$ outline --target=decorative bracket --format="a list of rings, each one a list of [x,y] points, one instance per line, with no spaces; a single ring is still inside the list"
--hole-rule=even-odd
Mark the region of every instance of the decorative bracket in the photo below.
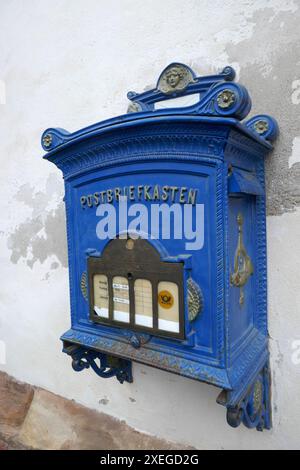
[[[263,429],[271,429],[271,413],[270,390],[270,374],[268,362],[258,375],[243,397],[237,404],[232,404],[230,401],[230,392],[223,390],[217,399],[217,403],[227,407],[227,423],[232,427],[237,427],[242,423],[248,428],[255,428],[259,431],[263,431]]]
[[[244,246],[243,241],[243,232],[242,228],[243,224],[243,218],[240,212],[237,217],[238,229],[238,245],[235,253],[234,264],[234,271],[230,277],[230,285],[240,288],[240,295],[239,302],[242,306],[244,302],[244,296],[243,287],[247,282],[248,278],[252,275],[254,271],[253,266],[251,259],[248,255]]]
[[[64,345],[63,352],[72,357],[72,367],[77,373],[87,368],[91,367],[97,375],[103,378],[110,378],[115,376],[121,384],[125,381],[131,383],[133,382],[132,371],[132,363],[130,361],[94,351],[75,344],[70,344],[68,345]],[[96,362],[97,358],[101,364],[98,366]]]

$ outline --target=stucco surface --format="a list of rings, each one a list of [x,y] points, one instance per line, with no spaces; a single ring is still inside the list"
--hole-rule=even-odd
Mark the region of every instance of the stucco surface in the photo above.
[[[6,361],[0,359],[0,368],[18,378],[122,419],[138,429],[168,439],[202,448],[300,448],[300,364],[297,353],[300,338],[299,247],[300,209],[300,126],[298,117],[300,105],[300,39],[299,34],[300,4],[299,0],[218,0],[214,1],[144,0],[84,0],[42,0],[9,0],[0,4],[0,150],[1,168],[0,203],[0,340],[6,351]],[[281,133],[274,152],[267,159],[270,340],[273,384],[274,426],[272,431],[260,433],[242,428],[232,429],[225,423],[225,409],[215,404],[218,389],[140,365],[134,365],[134,383],[121,385],[114,381],[101,380],[88,371],[77,374],[71,370],[69,358],[61,354],[60,334],[69,327],[68,279],[63,199],[64,191],[61,173],[41,158],[40,136],[45,128],[58,126],[71,131],[124,112],[127,107],[126,91],[140,91],[154,84],[161,70],[173,60],[188,64],[199,74],[213,73],[228,64],[236,67],[239,81],[247,86],[254,102],[251,114],[270,113],[278,120]]]

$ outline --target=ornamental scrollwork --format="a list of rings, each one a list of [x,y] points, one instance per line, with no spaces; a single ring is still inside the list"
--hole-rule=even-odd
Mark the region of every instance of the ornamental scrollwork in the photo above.
[[[71,356],[72,360],[72,367],[74,371],[79,372],[85,369],[91,368],[96,374],[102,378],[110,378],[115,376],[121,384],[125,381],[130,383],[133,382],[131,361],[112,356],[102,353],[74,344],[69,344],[64,346],[64,352]]]
[[[267,365],[258,376],[248,390],[246,394],[240,402],[236,406],[227,406],[227,422],[232,427],[237,427],[242,423],[248,428],[255,428],[259,431],[263,431],[263,429],[270,429],[271,425],[269,389],[269,370]]]

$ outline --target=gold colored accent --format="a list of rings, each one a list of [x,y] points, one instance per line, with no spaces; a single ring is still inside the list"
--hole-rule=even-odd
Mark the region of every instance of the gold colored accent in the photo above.
[[[192,278],[189,278],[187,282],[188,310],[188,317],[190,322],[194,321],[202,310],[203,308],[203,297],[200,289],[198,285]]]
[[[260,120],[256,122],[255,121],[254,127],[255,131],[259,134],[263,134],[268,131],[269,126],[268,122],[265,120]]]
[[[260,409],[262,405],[263,395],[263,386],[261,381],[259,380],[257,380],[254,386],[253,393],[253,402],[254,412],[257,413]]]
[[[81,208],[94,207],[98,207],[100,203],[108,203],[119,202],[121,197],[126,197],[131,201],[150,201],[177,202],[181,204],[188,204],[195,205],[197,202],[198,192],[198,188],[193,188],[182,186],[175,186],[167,184],[160,185],[156,184],[154,186],[148,185],[135,185],[125,186],[121,188],[117,187],[109,188],[103,191],[92,193],[84,194],[78,197]],[[136,233],[131,233],[129,236],[135,240],[139,238]]]
[[[142,111],[141,105],[139,103],[131,101],[127,109],[127,113],[133,113]]]
[[[161,307],[168,309],[172,307],[174,303],[174,298],[172,294],[168,291],[167,290],[163,290],[158,293],[158,301]]]
[[[224,109],[230,108],[234,103],[236,99],[236,95],[235,94],[232,90],[228,89],[226,89],[224,90],[218,94],[217,99],[217,103],[219,107],[219,108]]]
[[[43,143],[45,147],[49,147],[50,146],[52,142],[52,138],[51,134],[46,134],[43,138]]]
[[[87,283],[88,285],[87,278],[87,273],[85,272],[83,272],[81,278],[80,284],[81,290],[83,296],[86,301],[88,300],[88,296]]]
[[[128,239],[126,243],[126,247],[128,250],[132,250],[134,247],[134,240],[130,239]]]
[[[188,67],[181,64],[173,64],[172,66],[167,68],[163,73],[159,79],[158,88],[162,93],[167,94],[183,91],[188,85],[190,83],[194,81],[192,74]]]
[[[242,230],[243,223],[243,219],[242,214],[239,213],[237,217],[238,229],[238,243],[237,248],[235,253],[234,264],[234,272],[230,276],[230,285],[240,288],[240,295],[239,302],[242,306],[244,302],[244,296],[243,287],[247,282],[248,278],[252,275],[254,271],[252,262],[250,258],[247,254],[246,250],[243,243],[243,228]]]

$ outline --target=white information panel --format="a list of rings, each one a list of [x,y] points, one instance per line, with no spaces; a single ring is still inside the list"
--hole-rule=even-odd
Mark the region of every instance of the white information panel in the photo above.
[[[179,332],[179,303],[178,286],[174,282],[163,281],[158,283],[158,328],[161,330],[177,333]]]
[[[153,317],[152,294],[152,286],[150,281],[145,279],[137,279],[134,284],[135,306],[135,324],[148,327],[153,327]]]
[[[101,274],[97,274],[93,276],[94,299],[94,311],[99,317],[108,318],[109,316],[109,304],[108,285],[108,281],[107,276]]]
[[[112,283],[113,291],[113,316],[114,320],[121,322],[129,323],[130,302],[129,301],[129,290],[128,279],[124,277],[120,276],[115,276],[113,279],[113,285]]]

